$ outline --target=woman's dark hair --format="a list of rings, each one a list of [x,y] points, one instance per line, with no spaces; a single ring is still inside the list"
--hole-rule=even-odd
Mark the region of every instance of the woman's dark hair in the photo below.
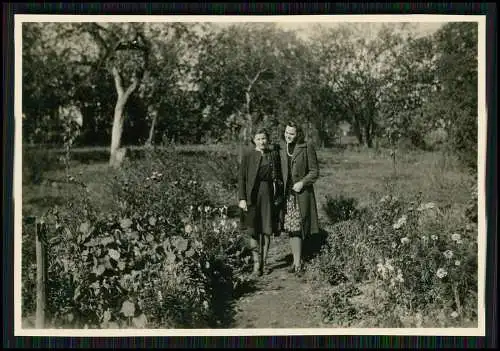
[[[252,134],[251,143],[255,145],[254,140],[255,136],[258,134],[265,134],[269,142],[270,140],[270,135],[266,128],[261,127],[254,130],[254,132]]]
[[[305,136],[303,131],[300,125],[294,121],[292,119],[285,124],[285,128],[288,127],[296,128],[295,129],[297,134],[296,139],[296,143],[299,144],[304,142],[305,140]],[[283,140],[284,139],[284,135],[282,135]]]

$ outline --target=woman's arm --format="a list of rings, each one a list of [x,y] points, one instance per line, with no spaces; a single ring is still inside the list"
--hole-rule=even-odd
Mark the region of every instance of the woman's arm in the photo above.
[[[247,173],[247,169],[248,165],[247,158],[248,160],[247,154],[244,154],[242,158],[242,162],[241,162],[238,180],[239,192],[239,200],[247,200],[246,197],[246,191]]]
[[[319,177],[319,168],[316,150],[312,144],[308,144],[307,147],[307,154],[308,170],[309,170],[305,177],[302,180],[303,186],[308,186],[314,184]]]

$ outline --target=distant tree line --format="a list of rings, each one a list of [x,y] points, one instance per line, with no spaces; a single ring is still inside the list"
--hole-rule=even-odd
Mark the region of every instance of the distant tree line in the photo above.
[[[295,32],[283,30],[271,23],[241,23],[220,28],[208,23],[27,23],[23,24],[23,140],[25,144],[62,144],[69,120],[74,119],[80,128],[74,145],[111,145],[111,158],[124,145],[157,144],[168,142],[183,144],[246,142],[257,124],[265,124],[277,132],[286,120],[293,118],[302,122],[310,139],[320,146],[331,146],[339,136],[341,123],[348,122],[359,143],[367,147],[381,145],[396,147],[404,142],[414,148],[427,148],[441,142],[459,155],[465,164],[475,166],[477,158],[477,49],[478,28],[476,23],[448,23],[432,34],[420,37],[408,23],[382,25],[366,29],[367,24],[347,24],[329,28],[317,26],[306,41]]]

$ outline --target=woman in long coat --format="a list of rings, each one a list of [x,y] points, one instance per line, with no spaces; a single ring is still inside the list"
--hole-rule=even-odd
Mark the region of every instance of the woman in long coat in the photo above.
[[[266,130],[258,129],[254,134],[253,143],[256,147],[243,154],[239,175],[239,201],[238,205],[242,211],[242,225],[249,235],[254,265],[253,275],[260,275],[271,272],[265,266],[270,243],[271,235],[278,231],[279,217],[276,202],[280,194],[276,194],[276,183],[282,175],[278,169],[280,165],[278,152],[272,146],[268,146],[269,136]]]
[[[312,144],[304,142],[304,135],[299,125],[293,122],[289,122],[286,126],[284,133],[285,144],[281,145],[280,157],[281,159],[281,166],[286,201],[282,213],[282,223],[283,231],[289,235],[291,249],[293,256],[293,265],[288,272],[301,274],[303,270],[302,265],[302,251],[303,241],[310,236],[319,232],[319,223],[314,184],[317,180],[319,176],[319,169],[316,151]]]

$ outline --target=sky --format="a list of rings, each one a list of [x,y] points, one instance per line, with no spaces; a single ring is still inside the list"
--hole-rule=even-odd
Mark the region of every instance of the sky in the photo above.
[[[296,31],[299,37],[307,40],[312,31],[315,26],[320,25],[326,28],[333,28],[345,23],[347,22],[327,22],[323,21],[313,22],[288,22],[281,21],[275,22],[277,26],[285,30],[289,30]],[[430,34],[439,29],[444,23],[442,22],[414,22],[412,23],[415,27],[415,33],[418,36],[422,36]],[[375,29],[379,25],[390,23],[391,22],[380,22],[376,23],[371,23],[365,28],[369,32],[371,28]],[[218,26],[224,27],[234,23],[222,22],[215,22],[214,24]],[[358,25],[365,22],[360,22],[351,23]]]

